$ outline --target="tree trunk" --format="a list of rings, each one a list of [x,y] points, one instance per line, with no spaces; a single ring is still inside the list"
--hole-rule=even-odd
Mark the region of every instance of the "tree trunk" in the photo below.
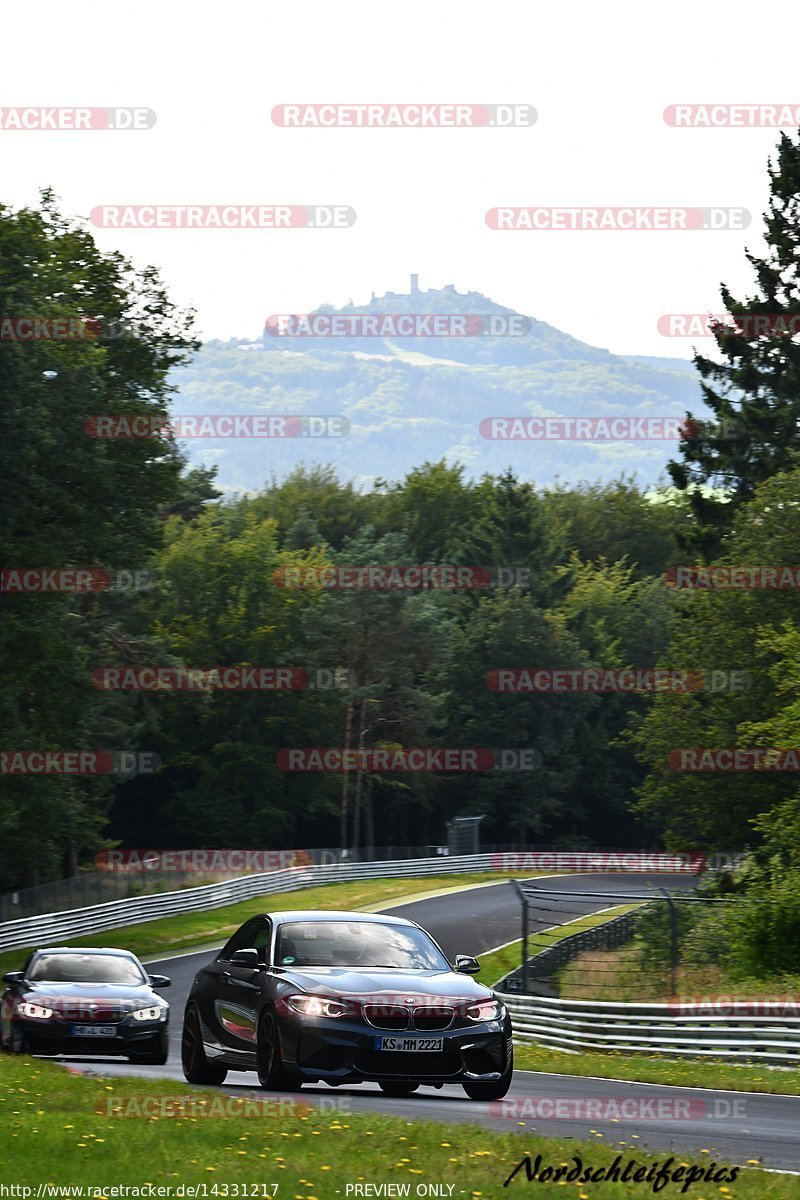
[[[344,756],[340,817],[340,841],[342,850],[347,849],[348,817],[348,796],[349,782],[348,765],[351,736],[353,708],[352,700],[348,699],[346,710],[345,732],[344,739]]]
[[[363,776],[362,754],[364,747],[364,732],[365,702],[363,698],[359,707],[359,717],[358,724],[359,728],[358,755],[356,770],[356,779],[353,820],[354,826],[353,845],[357,853],[360,847],[361,833],[361,811]]]
[[[367,848],[370,853],[374,853],[375,840],[372,801],[372,779],[369,775],[367,779],[365,793],[365,831]]]

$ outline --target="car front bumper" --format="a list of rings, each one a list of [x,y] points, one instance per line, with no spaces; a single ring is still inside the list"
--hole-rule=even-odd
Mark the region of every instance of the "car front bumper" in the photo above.
[[[282,1059],[287,1068],[307,1082],[345,1083],[367,1081],[408,1081],[436,1083],[498,1080],[507,1070],[512,1057],[511,1025],[509,1017],[428,1033],[410,1030],[399,1033],[375,1028],[361,1021],[352,1021],[341,1018],[317,1018],[310,1020],[293,1016],[278,1018]],[[379,1050],[379,1038],[393,1037],[442,1038],[442,1049],[434,1051]]]
[[[23,1048],[29,1053],[49,1056],[60,1055],[123,1056],[152,1053],[168,1038],[168,1021],[156,1020],[143,1022],[127,1019],[120,1022],[108,1022],[109,1027],[114,1026],[114,1036],[81,1036],[74,1033],[75,1022],[51,1018],[46,1020],[16,1017],[12,1023],[15,1038],[21,1040]]]

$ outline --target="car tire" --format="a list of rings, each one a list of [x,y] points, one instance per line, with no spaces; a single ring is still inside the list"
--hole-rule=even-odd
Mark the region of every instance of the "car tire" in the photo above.
[[[168,1032],[166,1029],[160,1038],[158,1048],[141,1054],[137,1053],[128,1054],[129,1061],[134,1064],[149,1065],[164,1065],[168,1062],[169,1054],[169,1043]]]
[[[465,1092],[470,1099],[478,1101],[491,1101],[503,1098],[510,1089],[513,1075],[513,1055],[509,1061],[505,1070],[499,1079],[495,1081],[464,1082],[463,1087]]]
[[[181,1054],[183,1073],[188,1082],[195,1084],[220,1085],[225,1081],[228,1069],[207,1059],[203,1045],[199,1017],[195,1008],[190,1008],[185,1015],[182,1037]]]
[[[258,1027],[256,1045],[257,1071],[260,1085],[264,1090],[283,1091],[299,1091],[303,1081],[286,1069],[281,1058],[280,1043],[276,1019],[269,1009],[262,1014]]]
[[[24,1033],[17,1027],[12,1025],[8,1039],[3,1041],[3,1051],[12,1055],[18,1055],[30,1053]]]
[[[416,1091],[420,1085],[416,1083],[397,1081],[385,1081],[379,1082],[379,1086],[383,1092],[389,1096],[400,1097],[409,1095]]]

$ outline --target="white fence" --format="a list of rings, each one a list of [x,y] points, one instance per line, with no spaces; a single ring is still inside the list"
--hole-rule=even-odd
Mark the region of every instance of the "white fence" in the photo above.
[[[796,1007],[775,1002],[776,1015],[752,1015],[760,1003],[757,999],[721,1005],[719,1014],[701,1011],[695,1014],[678,1012],[678,1005],[664,1003],[583,1001],[498,993],[511,1012],[516,1041],[538,1043],[557,1050],[642,1053],[667,1057],[720,1058],[800,1066],[800,1016],[780,1012],[781,1007]],[[761,1008],[769,1006],[762,999]]]

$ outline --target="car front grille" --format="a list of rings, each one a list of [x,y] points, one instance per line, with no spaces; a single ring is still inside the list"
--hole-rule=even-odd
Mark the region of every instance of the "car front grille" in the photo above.
[[[59,1009],[55,1010],[60,1020],[72,1024],[87,1025],[95,1023],[102,1024],[109,1024],[122,1022],[128,1015],[128,1011],[117,1006],[105,1005],[92,1010],[88,1008],[68,1004]]]
[[[412,1025],[415,1030],[422,1031],[439,1031],[447,1029],[452,1023],[454,1015],[454,1009],[447,1007],[437,1007],[423,1008],[414,1008]]]
[[[369,1024],[378,1029],[394,1031],[405,1030],[409,1027],[409,1010],[399,1006],[377,1005],[365,1005],[364,1010],[364,1015]]]

